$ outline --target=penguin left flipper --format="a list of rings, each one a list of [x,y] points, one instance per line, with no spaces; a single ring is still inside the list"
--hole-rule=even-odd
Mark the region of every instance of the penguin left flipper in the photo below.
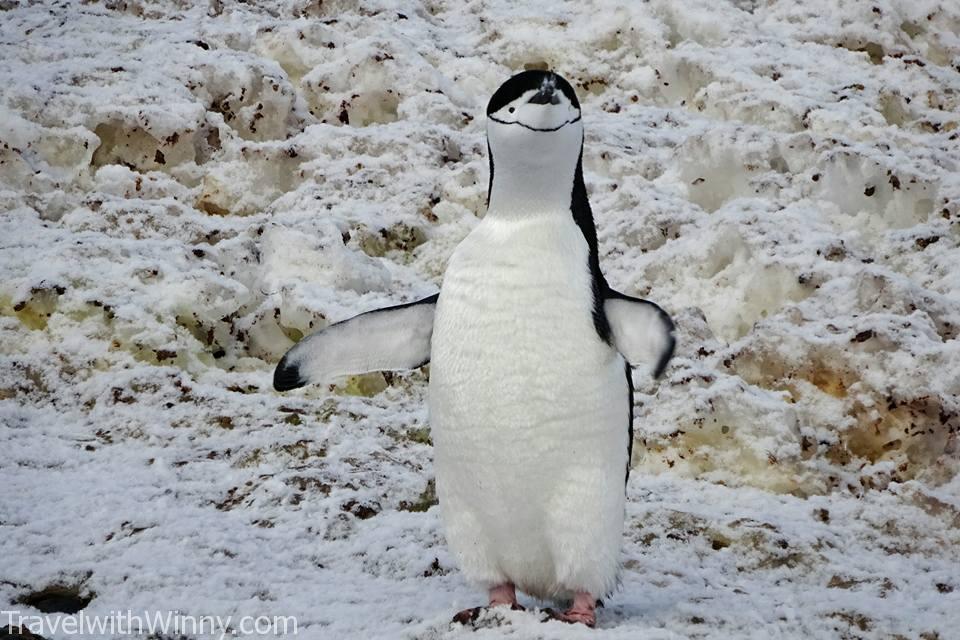
[[[315,383],[327,382],[336,376],[384,370],[411,369],[421,366],[429,361],[435,309],[438,293],[419,301],[371,311],[329,326],[302,339],[283,356],[274,373],[274,389],[284,391]]]
[[[631,297],[609,288],[604,300],[604,311],[611,329],[614,345],[632,367],[647,365],[655,379],[662,373],[673,354],[675,345],[674,324],[669,315],[656,304],[647,300]]]

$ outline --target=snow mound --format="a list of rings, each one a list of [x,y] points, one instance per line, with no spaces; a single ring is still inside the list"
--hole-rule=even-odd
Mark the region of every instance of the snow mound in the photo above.
[[[948,637],[957,584],[960,442],[960,6],[935,0],[669,2],[508,3],[276,0],[258,3],[127,0],[99,3],[0,1],[0,325],[1,555],[7,559],[0,597],[23,604],[32,594],[69,593],[93,612],[160,606],[202,613],[258,614],[282,602],[310,631],[333,637],[450,637],[449,612],[475,601],[442,544],[433,490],[425,396],[428,371],[369,374],[282,396],[271,391],[271,370],[284,351],[309,332],[361,312],[434,294],[452,250],[484,213],[488,181],[483,107],[500,82],[519,69],[555,68],[576,86],[584,109],[586,179],[600,238],[602,266],[614,288],[659,302],[678,321],[678,354],[660,381],[636,378],[636,425],[623,591],[613,597],[601,620],[612,637]],[[477,635],[577,635],[514,611]]]

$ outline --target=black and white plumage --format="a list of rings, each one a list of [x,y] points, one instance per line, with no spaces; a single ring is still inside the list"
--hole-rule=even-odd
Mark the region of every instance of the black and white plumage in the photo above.
[[[303,339],[285,354],[274,373],[274,388],[279,391],[286,391],[316,382],[328,381],[343,374],[395,369],[414,369],[429,362],[434,311],[438,293],[418,301],[371,311],[330,326]]]
[[[528,70],[509,79],[492,97],[486,113],[491,175],[487,214],[451,256],[439,295],[410,304],[364,314],[314,333],[290,350],[277,368],[274,385],[281,390],[328,380],[335,375],[380,369],[409,368],[431,361],[429,404],[438,494],[448,542],[467,578],[488,587],[509,583],[537,597],[569,597],[572,593],[606,594],[616,585],[624,515],[624,486],[632,441],[632,391],[629,366],[641,366],[659,376],[674,350],[673,323],[658,305],[611,290],[600,268],[596,232],[582,174],[583,129],[579,102],[571,86],[560,75]]]

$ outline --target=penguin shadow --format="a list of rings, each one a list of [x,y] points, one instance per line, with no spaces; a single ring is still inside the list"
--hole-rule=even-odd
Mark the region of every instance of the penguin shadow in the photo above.
[[[436,640],[454,638],[479,638],[521,637],[525,640],[563,638],[589,638],[603,632],[618,629],[626,623],[642,618],[651,607],[624,603],[611,604],[598,601],[596,628],[591,628],[581,624],[572,624],[554,618],[554,613],[565,610],[570,602],[543,601],[520,597],[522,607],[514,609],[505,606],[491,607],[478,607],[474,616],[468,619],[452,620],[444,614],[442,620],[434,620],[406,637],[418,640]]]
[[[532,624],[543,623],[547,622],[550,618],[549,612],[543,608],[528,606],[513,608],[502,606],[496,607],[480,607],[475,617],[467,620],[457,620],[456,616],[450,623],[451,628],[455,630],[459,628],[471,631],[476,631],[484,629],[497,629],[505,627],[526,627]]]
[[[463,624],[451,621],[452,610],[440,612],[408,629],[403,635],[404,640],[449,640],[458,639],[483,640],[498,638],[514,638],[526,640],[574,640],[594,638],[613,632],[619,637],[632,637],[635,632],[640,638],[650,631],[658,638],[663,630],[652,623],[652,616],[666,608],[671,608],[671,604],[663,600],[607,601],[604,606],[597,609],[597,625],[593,629],[581,624],[572,624],[552,619],[547,610],[562,610],[563,602],[541,601],[521,596],[522,610],[512,610],[507,607],[481,608],[476,618]]]
[[[451,620],[451,612],[445,611],[409,629],[402,637],[406,640],[448,640],[456,638],[469,638],[479,640],[487,638],[517,637],[527,640],[580,636],[567,636],[561,632],[573,630],[573,626],[568,624],[549,619],[546,603],[542,609],[529,603],[524,603],[524,609],[513,610],[508,607],[480,607],[475,617],[462,623]],[[589,628],[583,627],[583,632],[592,632]]]

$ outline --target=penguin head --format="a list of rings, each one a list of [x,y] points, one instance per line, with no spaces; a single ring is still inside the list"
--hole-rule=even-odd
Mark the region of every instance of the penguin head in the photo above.
[[[521,129],[533,133],[555,133],[580,122],[580,105],[572,86],[561,76],[550,71],[528,70],[515,75],[501,85],[491,98],[487,106],[488,134],[500,137],[506,132],[521,134]],[[581,129],[578,125],[572,129]]]
[[[578,166],[583,140],[580,104],[572,87],[563,77],[550,71],[530,70],[515,74],[499,87],[487,105],[487,132],[491,166],[491,192],[494,188],[494,167],[498,178],[508,172],[512,175],[524,176],[531,186],[539,182],[538,176],[554,184],[567,180],[572,184],[574,170]]]
[[[515,75],[502,84],[489,101],[487,108],[487,132],[492,151],[496,156],[501,149],[505,154],[514,155],[525,150],[542,150],[562,152],[564,147],[574,147],[573,151],[578,155],[583,135],[579,102],[571,85],[561,76],[550,71],[530,70]]]

